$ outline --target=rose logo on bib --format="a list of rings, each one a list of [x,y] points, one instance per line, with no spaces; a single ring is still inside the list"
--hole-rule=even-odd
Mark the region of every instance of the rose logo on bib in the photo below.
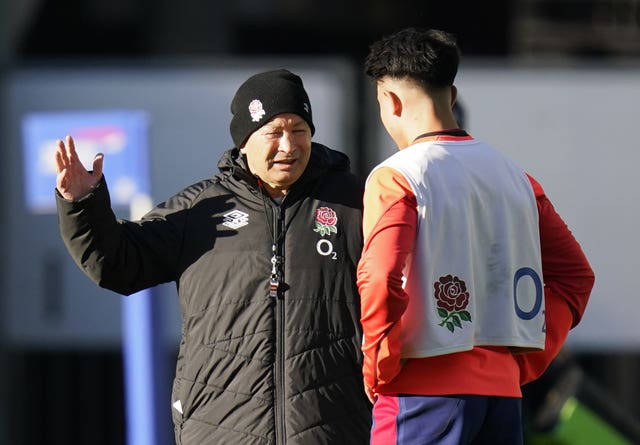
[[[437,311],[442,321],[439,326],[445,327],[452,332],[457,328],[462,328],[462,321],[471,322],[471,315],[466,309],[468,305],[470,297],[465,282],[457,277],[450,274],[440,277],[434,284],[434,296],[436,300]]]

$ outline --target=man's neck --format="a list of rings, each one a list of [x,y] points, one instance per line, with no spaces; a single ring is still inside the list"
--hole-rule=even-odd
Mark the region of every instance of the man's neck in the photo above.
[[[288,188],[274,187],[268,184],[264,183],[263,184],[264,188],[267,193],[273,200],[277,201],[281,201],[286,195],[288,191]]]
[[[404,134],[405,148],[411,145],[417,141],[425,141],[437,139],[438,134],[432,134],[443,131],[457,129],[459,127],[453,116],[445,116],[431,115],[426,117],[422,117],[411,122],[411,125],[407,125]]]

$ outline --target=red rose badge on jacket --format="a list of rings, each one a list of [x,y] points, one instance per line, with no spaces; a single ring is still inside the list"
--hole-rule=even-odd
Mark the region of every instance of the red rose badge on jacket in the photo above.
[[[334,210],[328,207],[321,207],[316,210],[316,215],[314,232],[318,233],[322,236],[328,235],[332,233],[337,233],[337,227],[336,227],[338,219],[336,214]]]
[[[461,280],[456,276],[448,275],[440,277],[434,284],[434,289],[438,315],[442,318],[442,322],[438,325],[448,328],[453,333],[456,327],[462,328],[462,321],[471,322],[471,316],[469,312],[465,310],[469,302],[469,294],[465,282]]]

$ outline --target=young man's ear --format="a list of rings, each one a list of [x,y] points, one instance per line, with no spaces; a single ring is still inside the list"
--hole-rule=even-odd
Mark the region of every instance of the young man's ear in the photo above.
[[[388,91],[389,98],[391,107],[392,107],[392,114],[395,116],[400,117],[402,114],[403,107],[402,102],[399,96],[392,91]]]
[[[383,89],[379,89],[378,94],[378,100],[381,111],[384,111],[387,115],[400,116],[402,112],[402,102],[397,94],[389,89],[385,88]]]
[[[451,88],[451,106],[453,107],[454,103],[455,104],[457,97],[457,87],[456,87],[452,85]]]

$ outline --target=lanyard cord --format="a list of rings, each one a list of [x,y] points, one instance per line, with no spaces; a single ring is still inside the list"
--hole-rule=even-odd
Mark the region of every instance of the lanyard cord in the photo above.
[[[272,241],[272,256],[270,261],[272,265],[270,277],[269,296],[273,298],[278,298],[280,283],[279,271],[280,259],[277,254],[277,245],[281,240],[281,238],[286,232],[287,227],[276,236],[274,227],[272,224],[272,218],[269,217],[266,202],[266,190],[260,178],[257,176],[257,180],[262,200],[264,215],[267,225],[267,230]]]
[[[269,237],[271,238],[273,246],[275,246],[279,243],[286,232],[288,225],[276,236],[275,232],[275,228],[272,223],[272,218],[268,217],[267,203],[266,205],[267,196],[266,198],[267,193],[263,183],[260,178],[257,178],[259,188],[261,192],[262,201],[263,205],[264,213],[267,225],[267,229],[269,233]]]
[[[272,268],[270,278],[270,285],[269,296],[275,298],[279,296],[280,280],[282,275],[281,272],[282,257],[278,256],[277,247],[282,240],[289,228],[298,212],[302,206],[300,205],[296,208],[288,223],[284,227],[276,236],[275,232],[275,228],[268,214],[266,200],[266,191],[260,178],[257,178],[259,187],[261,192],[265,218],[267,223],[267,229],[272,242],[272,255],[271,260]]]

